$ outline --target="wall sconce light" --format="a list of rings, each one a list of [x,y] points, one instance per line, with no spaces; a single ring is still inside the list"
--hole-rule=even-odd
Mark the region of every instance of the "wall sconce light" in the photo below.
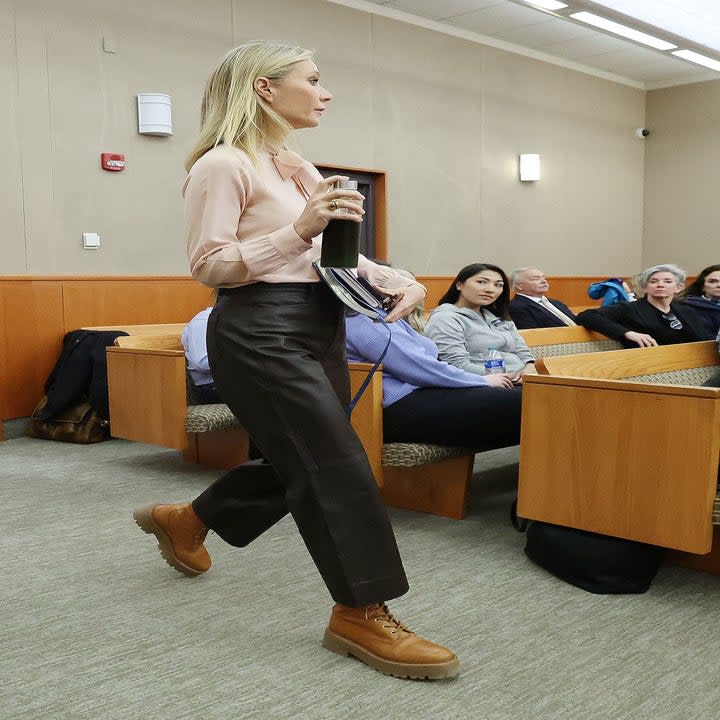
[[[145,135],[168,136],[173,135],[172,116],[172,99],[170,95],[157,93],[143,93],[137,95],[138,117],[138,132]]]
[[[539,154],[519,154],[519,177],[521,182],[532,182],[540,180],[541,175],[540,168],[540,158]]]

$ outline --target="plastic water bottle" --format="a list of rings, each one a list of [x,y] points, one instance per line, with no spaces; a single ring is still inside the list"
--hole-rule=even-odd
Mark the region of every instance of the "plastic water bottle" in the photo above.
[[[506,371],[504,360],[500,352],[495,348],[491,346],[485,356],[484,363],[486,374],[494,374],[505,373]]]

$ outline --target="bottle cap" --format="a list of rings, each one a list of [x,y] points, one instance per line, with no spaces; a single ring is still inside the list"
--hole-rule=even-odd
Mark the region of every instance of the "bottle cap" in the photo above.
[[[340,181],[336,181],[333,185],[333,189],[341,189],[358,190],[358,182],[355,180],[342,180]]]

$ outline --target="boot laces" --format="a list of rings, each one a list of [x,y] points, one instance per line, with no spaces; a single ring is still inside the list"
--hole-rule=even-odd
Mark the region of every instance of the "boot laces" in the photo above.
[[[392,634],[402,631],[411,634],[415,634],[400,621],[393,616],[386,604],[382,603],[377,604],[366,606],[365,611],[365,619],[372,619],[376,622],[382,622],[384,628],[390,629]]]
[[[194,549],[198,549],[202,546],[204,542],[208,532],[208,528],[199,529],[194,533],[193,538]]]

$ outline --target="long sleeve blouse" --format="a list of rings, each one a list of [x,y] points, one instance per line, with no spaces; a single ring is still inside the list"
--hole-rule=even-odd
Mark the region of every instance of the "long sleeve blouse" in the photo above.
[[[519,372],[525,365],[534,361],[534,356],[512,321],[502,320],[485,309],[482,314],[468,308],[462,308],[446,302],[432,312],[424,332],[437,344],[440,358],[450,364],[471,373],[485,375],[484,357],[490,348],[495,348],[502,355],[507,372]]]
[[[383,362],[383,406],[387,407],[417,389],[426,387],[461,388],[482,386],[487,384],[484,378],[466,372],[438,359],[438,351],[432,340],[418,333],[403,319],[386,325],[372,320],[366,316],[357,314],[346,316],[346,340],[348,360],[375,363],[387,344],[389,332],[392,338]]]
[[[316,168],[296,154],[286,150],[271,153],[268,149],[259,152],[256,165],[238,148],[220,145],[210,150],[194,163],[184,183],[186,238],[187,252],[193,277],[211,288],[235,287],[260,281],[270,283],[320,281],[311,263],[320,257],[322,234],[307,242],[296,233],[294,226],[321,177]],[[357,272],[374,284],[390,289],[400,289],[413,283],[390,268],[378,266],[361,255]]]

